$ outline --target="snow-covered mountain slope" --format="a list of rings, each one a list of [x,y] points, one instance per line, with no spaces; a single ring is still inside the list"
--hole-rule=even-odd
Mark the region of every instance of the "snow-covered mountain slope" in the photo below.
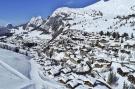
[[[41,25],[43,22],[43,20],[41,16],[37,16],[39,17],[33,17],[28,24],[28,25],[32,25],[30,24],[37,26]]]
[[[124,15],[133,14],[134,12],[133,8],[134,9],[133,5],[134,7],[135,3],[134,0],[109,0],[105,2],[106,1],[102,0],[100,1],[95,4],[91,5],[85,8],[88,9],[93,9],[100,10],[103,14],[104,12],[104,15],[108,16],[109,14],[109,16]]]
[[[70,8],[66,7],[57,9],[52,15],[50,18],[50,19],[55,17],[60,16],[67,19],[63,19],[63,22],[68,23],[70,24],[70,28],[73,29],[81,30],[90,32],[95,31],[102,31],[100,30],[106,31],[111,30],[109,31],[115,30],[121,32],[126,32],[131,33],[135,31],[133,31],[135,24],[134,26],[135,20],[134,22],[135,17],[134,12],[135,14],[135,4],[134,0],[107,0],[109,1],[100,0],[100,1],[92,5],[88,6],[84,8]],[[49,23],[49,20],[48,21]]]
[[[8,35],[10,32],[6,27],[0,27],[0,36]]]
[[[23,55],[12,52],[7,50],[1,49],[0,50],[0,60],[6,63],[15,69],[20,72],[27,77],[31,78],[30,77],[29,73],[31,69],[30,63],[29,62],[30,58]],[[7,55],[8,54],[10,55]]]
[[[27,23],[22,25],[16,26],[16,28],[11,29],[12,33],[14,33],[14,38],[21,37],[25,40],[33,40],[37,41],[42,40],[49,40],[51,39],[60,32],[57,32],[60,30],[60,26],[63,28],[68,27],[68,29],[73,29],[85,31],[90,32],[98,32],[102,30],[103,31],[117,31],[121,33],[125,32],[130,33],[128,34],[134,33],[135,27],[135,4],[134,0],[100,0],[100,1],[92,5],[82,8],[69,8],[67,7],[59,8],[47,19],[46,20],[41,17],[42,16],[34,17]]]
[[[18,39],[18,38],[22,40],[22,39],[26,41],[34,41],[38,42],[42,40],[47,40],[52,38],[50,33],[48,29],[49,29],[47,25],[44,25],[46,21],[40,16],[36,17],[33,17],[28,23],[17,26],[15,28],[9,29],[12,31],[10,32],[14,34],[13,35],[10,40],[13,39]]]
[[[130,87],[133,86],[132,83],[135,84],[135,68],[134,70],[135,58],[135,43],[134,34],[130,35],[131,33],[135,33],[135,21],[134,6],[135,2],[132,0],[100,0],[100,1],[90,6],[82,8],[70,8],[66,7],[57,9],[46,21],[40,17],[35,17],[31,19],[28,23],[21,25],[11,29],[13,36],[1,40],[1,41],[12,44],[16,45],[18,47],[18,51],[22,49],[26,51],[27,55],[32,55],[31,64],[32,62],[32,79],[36,85],[35,84],[36,89],[46,89],[50,88],[52,89],[56,88],[57,89],[63,89],[63,85],[61,88],[61,84],[66,86],[66,88],[77,89],[90,89],[88,88],[96,89],[100,88],[105,89],[113,89],[111,88],[119,89],[123,89],[124,84],[126,84]],[[55,82],[54,81],[61,82],[60,86]],[[2,47],[6,48],[7,45]],[[122,33],[126,31],[128,33]]]

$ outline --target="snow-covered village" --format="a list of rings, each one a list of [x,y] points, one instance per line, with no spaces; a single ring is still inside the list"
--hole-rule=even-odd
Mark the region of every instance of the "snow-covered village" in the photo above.
[[[23,24],[17,25],[8,24],[7,26],[1,26],[0,29],[0,89],[135,89],[135,4],[134,0],[100,0],[95,3],[82,8],[76,8],[62,7],[57,9],[47,18],[42,18],[41,16],[33,17],[27,22]]]

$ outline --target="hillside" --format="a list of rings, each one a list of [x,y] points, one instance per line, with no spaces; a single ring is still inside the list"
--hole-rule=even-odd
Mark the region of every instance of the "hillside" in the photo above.
[[[13,35],[5,37],[0,38],[0,47],[6,49],[31,57],[30,61],[32,66],[32,80],[35,84],[37,89],[49,89],[47,88],[56,89],[116,89],[134,89],[135,87],[135,26],[135,14],[134,10],[135,8],[135,4],[134,0],[100,0],[100,1],[92,5],[82,8],[71,8],[65,7],[59,8],[55,11],[54,11],[52,15],[45,19],[39,16],[38,17],[34,17],[28,22],[10,29]]]
[[[111,0],[104,2],[104,0],[101,0],[95,4],[88,6],[84,8],[79,8],[73,9],[75,8],[70,8],[66,7],[57,9],[54,13],[53,12],[52,18],[59,16],[68,18],[63,20],[63,21],[70,24],[70,29],[74,29],[86,31],[91,32],[95,31],[99,31],[103,30],[104,31],[111,31],[115,30],[121,32],[127,32],[129,33],[134,32],[134,13],[134,0]]]

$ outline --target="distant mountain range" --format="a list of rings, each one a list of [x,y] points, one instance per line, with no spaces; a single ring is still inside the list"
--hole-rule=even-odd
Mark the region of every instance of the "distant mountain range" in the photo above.
[[[50,17],[45,20],[40,16],[36,17],[33,17],[28,23],[13,27],[11,24],[6,27],[9,29],[13,28],[14,30],[18,28],[17,33],[20,28],[20,32],[28,31],[29,34],[31,34],[31,32],[38,31],[38,33],[36,33],[40,35],[47,34],[53,34],[58,30],[60,26],[67,27],[69,28],[67,29],[73,29],[85,31],[90,32],[98,32],[102,30],[105,31],[117,31],[121,33],[125,32],[130,33],[128,34],[134,33],[135,27],[135,8],[135,4],[134,0],[100,0],[100,1],[92,5],[82,8],[67,8],[69,7],[58,8]]]

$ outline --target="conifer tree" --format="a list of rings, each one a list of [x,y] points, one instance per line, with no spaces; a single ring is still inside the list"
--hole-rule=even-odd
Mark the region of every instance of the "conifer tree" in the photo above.
[[[126,82],[124,81],[123,85],[123,89],[129,89],[129,88]]]

